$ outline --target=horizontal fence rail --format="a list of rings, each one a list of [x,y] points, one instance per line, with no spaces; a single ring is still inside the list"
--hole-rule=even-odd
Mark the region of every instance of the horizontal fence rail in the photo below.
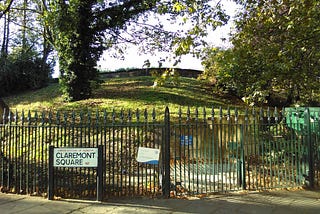
[[[156,115],[154,111],[150,114],[146,111],[141,112],[138,110],[134,112],[115,112],[77,113],[73,112],[41,113],[25,113],[10,115],[6,123],[0,125],[1,155],[0,164],[0,185],[3,191],[32,194],[47,194],[48,160],[49,146],[60,147],[96,147],[103,144],[104,152],[104,197],[131,195],[157,195],[162,194],[161,189],[162,185],[161,174],[163,164],[155,165],[148,165],[136,161],[138,147],[163,148],[164,123],[155,120]],[[60,197],[87,198],[94,198],[96,194],[96,168],[57,168],[54,175],[55,181],[55,193]]]
[[[1,191],[25,194],[46,195],[48,187],[48,175],[49,147],[89,148],[102,146],[103,150],[103,198],[127,196],[161,196],[205,194],[243,190],[257,190],[306,186],[315,187],[320,185],[320,146],[319,111],[312,109],[283,109],[280,113],[276,108],[272,111],[254,110],[241,112],[236,109],[188,109],[170,113],[168,107],[163,114],[156,114],[156,111],[124,110],[109,112],[104,111],[90,112],[19,112],[4,114],[0,128],[0,183]],[[56,197],[91,199],[97,196],[97,169],[77,167],[70,168],[58,167],[54,169],[55,193]],[[138,162],[137,155],[139,147],[159,149],[160,156],[158,165]]]

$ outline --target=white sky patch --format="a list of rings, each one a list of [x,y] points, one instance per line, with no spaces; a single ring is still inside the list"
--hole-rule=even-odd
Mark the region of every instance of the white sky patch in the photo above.
[[[162,52],[155,52],[155,54],[140,54],[138,48],[134,46],[130,46],[127,52],[124,56],[124,60],[119,59],[109,56],[108,53],[104,53],[101,59],[98,63],[99,69],[104,70],[108,70],[112,71],[121,68],[142,68],[144,64],[145,60],[149,60],[151,64],[151,67],[158,67],[158,61],[161,59],[170,58],[171,54]],[[226,11],[226,13],[230,16],[230,20],[228,24],[224,26],[218,28],[214,31],[208,35],[208,44],[220,47],[229,47],[230,45],[228,39],[230,30],[233,26],[233,17],[236,11],[239,7],[233,1],[227,0],[229,1],[223,1],[224,7],[223,7]],[[187,55],[182,57],[181,63],[174,67],[188,69],[193,69],[202,70],[201,60],[196,58],[191,55]],[[161,67],[172,67],[173,63],[173,60],[166,61]],[[226,38],[226,41],[222,41],[221,38]],[[165,26],[165,28],[170,27],[170,26]],[[175,27],[174,23],[172,26]]]
[[[172,58],[172,53],[160,52],[156,52],[153,54],[141,54],[141,53],[136,46],[130,45],[127,50],[127,53],[124,54],[123,59],[119,59],[111,56],[106,51],[102,56],[99,62],[97,63],[99,70],[109,71],[113,71],[122,68],[142,68],[146,60],[149,60],[151,64],[151,67],[158,67],[159,65],[158,61],[161,59],[167,59],[162,65],[162,67],[173,67],[174,60]],[[227,0],[222,1],[224,5],[223,7],[226,11],[226,12],[230,17],[229,23],[225,26],[219,27],[213,32],[209,33],[207,43],[211,45],[224,48],[230,46],[228,39],[230,31],[233,26],[233,17],[239,8],[233,1]],[[194,57],[191,54],[189,55],[182,56],[181,61],[176,67],[178,68],[202,70],[201,60]],[[174,27],[174,24],[172,24],[163,27],[167,28]],[[59,76],[56,68],[56,72],[52,75],[55,77]],[[226,38],[226,40],[222,42],[221,38]]]

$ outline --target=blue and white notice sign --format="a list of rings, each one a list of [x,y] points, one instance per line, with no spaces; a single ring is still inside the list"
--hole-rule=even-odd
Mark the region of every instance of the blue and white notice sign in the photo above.
[[[187,136],[189,135],[181,135],[180,138],[180,145],[184,146],[188,145],[192,145],[193,143],[193,136],[191,135]]]
[[[148,164],[159,164],[159,161],[160,149],[150,148],[143,147],[139,147],[138,150],[137,161],[140,162]]]

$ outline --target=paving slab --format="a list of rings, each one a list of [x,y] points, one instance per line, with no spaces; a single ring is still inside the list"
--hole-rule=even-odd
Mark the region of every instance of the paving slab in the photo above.
[[[169,214],[195,213],[214,214],[228,214],[232,213],[247,214],[316,214],[320,213],[320,191],[297,190],[293,191],[279,190],[281,191],[270,191],[266,192],[221,194],[214,195],[200,198],[194,197],[164,199],[158,198],[123,198],[111,199],[104,202],[89,201],[71,200],[62,199],[49,201],[46,198],[26,195],[8,194],[0,193],[0,214],[41,214],[83,214],[87,213],[94,214],[106,213],[155,214],[160,213]]]

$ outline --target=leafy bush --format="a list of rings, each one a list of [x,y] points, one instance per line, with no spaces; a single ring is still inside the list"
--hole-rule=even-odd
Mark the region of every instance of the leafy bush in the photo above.
[[[173,68],[171,69],[166,69],[161,75],[161,73],[157,71],[153,71],[152,70],[151,75],[156,78],[154,82],[154,87],[158,86],[171,85],[179,85],[180,81],[179,80],[179,76],[180,76],[178,72]]]
[[[50,76],[52,72],[52,68],[46,63],[43,63],[40,58],[25,58],[20,56],[16,58],[11,56],[5,57],[0,57],[0,85],[2,86],[0,89],[0,96],[4,96],[10,94],[20,92],[24,90],[35,89],[41,88],[47,85]]]

